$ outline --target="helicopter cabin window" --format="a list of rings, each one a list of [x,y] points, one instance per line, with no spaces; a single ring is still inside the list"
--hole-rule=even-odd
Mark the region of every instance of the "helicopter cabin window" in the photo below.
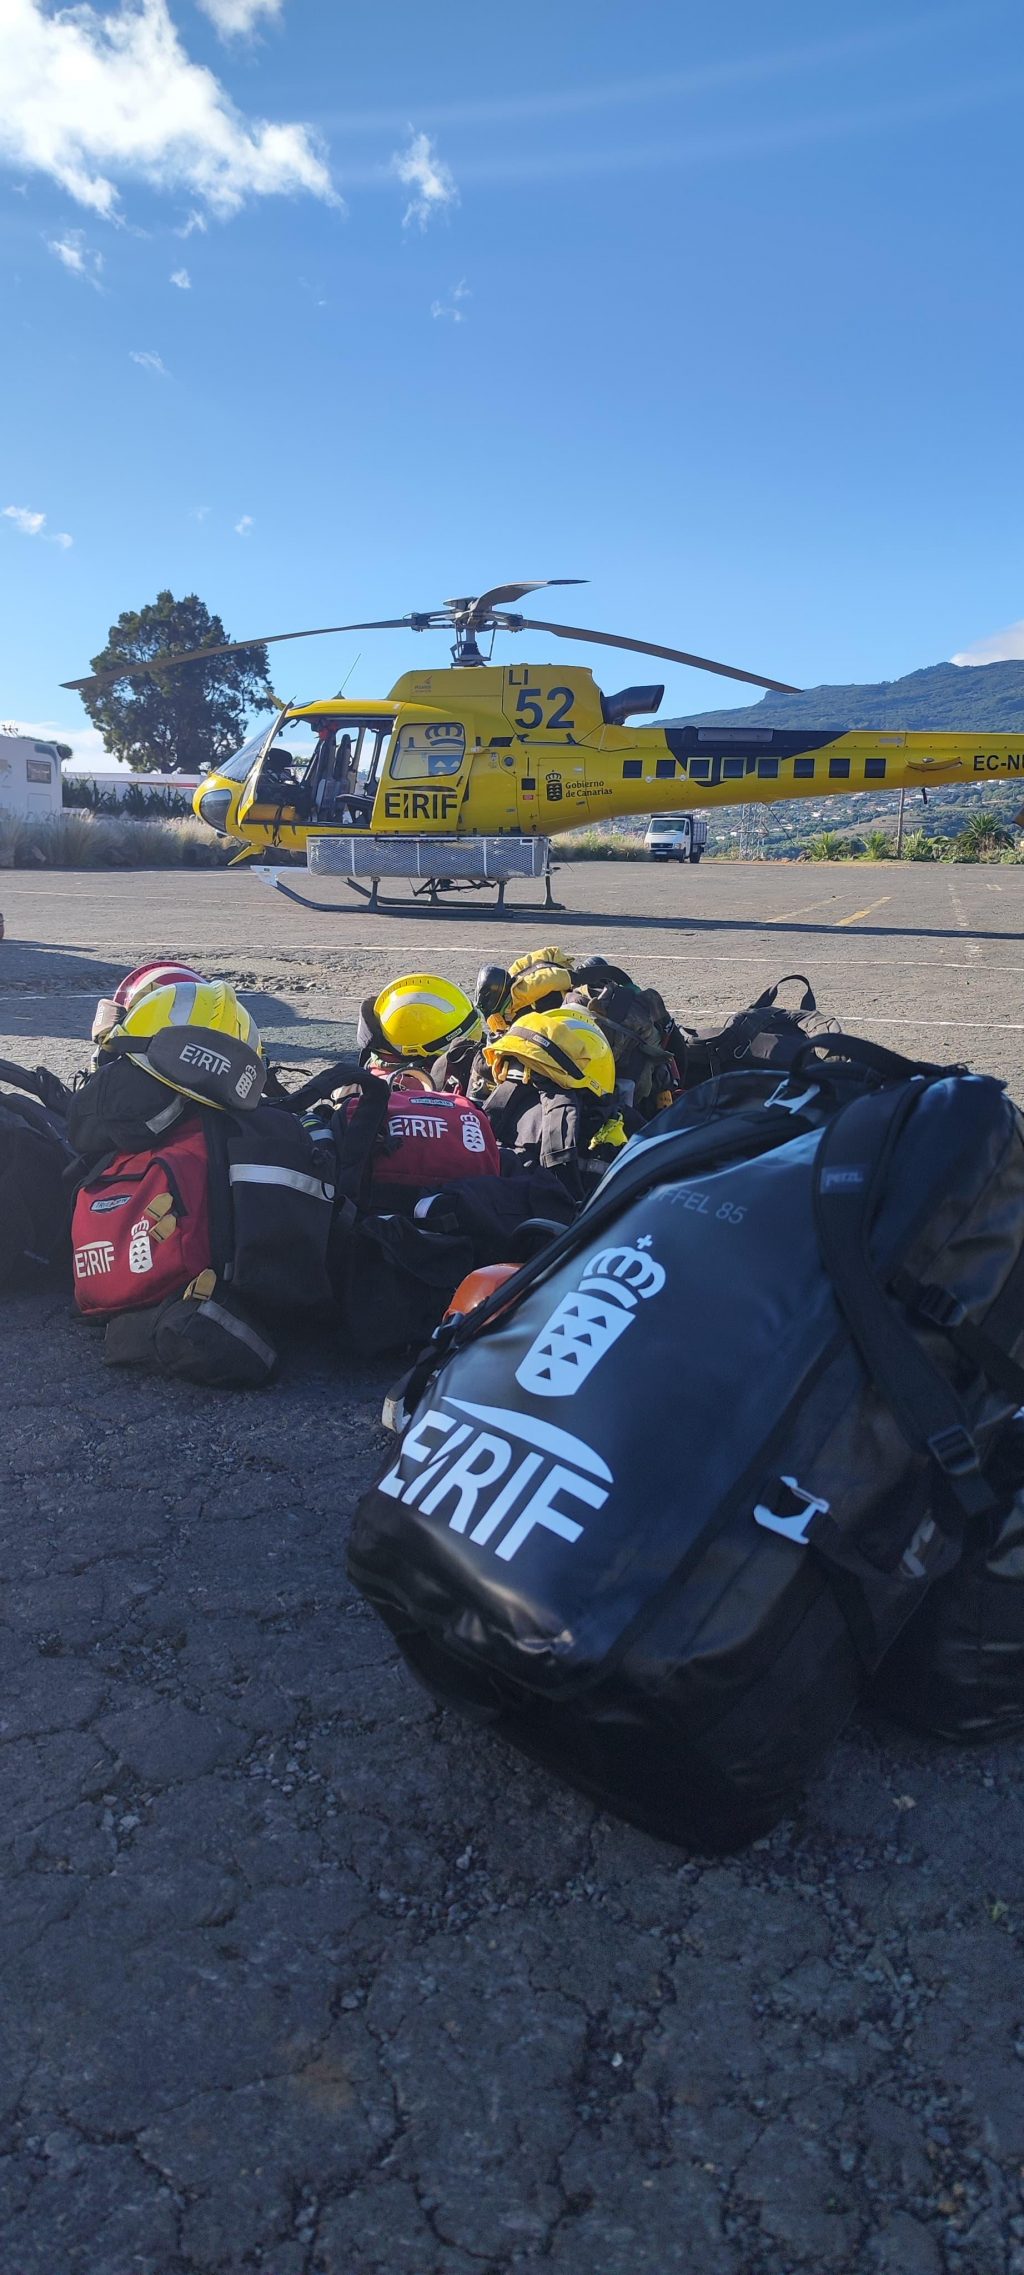
[[[391,763],[391,776],[396,779],[434,778],[457,774],[463,765],[465,754],[465,730],[460,722],[421,721],[409,723],[400,729]]]

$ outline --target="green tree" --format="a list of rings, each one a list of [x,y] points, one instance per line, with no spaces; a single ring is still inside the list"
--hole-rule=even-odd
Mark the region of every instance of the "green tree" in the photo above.
[[[847,857],[848,849],[846,842],[836,831],[827,829],[807,839],[804,851],[804,858],[817,861],[832,861],[841,860]]]
[[[194,593],[177,600],[168,589],[140,610],[123,612],[110,631],[107,646],[90,660],[95,673],[114,675],[83,693],[84,708],[102,736],[105,748],[137,770],[192,773],[225,759],[243,743],[249,713],[273,704],[266,647],[257,643],[231,654],[167,671],[151,670],[132,677],[117,668],[220,643],[229,639],[222,622]]]
[[[996,853],[1014,844],[1013,832],[1008,828],[991,812],[980,811],[970,816],[956,839],[956,857],[961,860],[977,860]]]
[[[861,858],[871,861],[885,860],[893,857],[894,849],[894,840],[888,831],[876,827],[867,833]]]

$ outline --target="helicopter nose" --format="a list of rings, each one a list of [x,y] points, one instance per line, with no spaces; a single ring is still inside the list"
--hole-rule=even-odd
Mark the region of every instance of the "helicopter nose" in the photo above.
[[[201,821],[221,835],[227,835],[227,818],[231,803],[232,792],[221,787],[212,785],[197,792],[194,801],[194,810]]]

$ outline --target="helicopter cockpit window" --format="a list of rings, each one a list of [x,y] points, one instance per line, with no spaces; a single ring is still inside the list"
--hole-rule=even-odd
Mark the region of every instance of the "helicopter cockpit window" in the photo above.
[[[268,730],[265,724],[261,731],[249,739],[241,749],[226,761],[215,761],[211,770],[224,779],[236,782],[243,782],[251,771],[258,758]]]
[[[424,721],[407,724],[399,732],[390,770],[393,779],[432,778],[457,774],[463,765],[465,754],[465,730],[459,722]]]

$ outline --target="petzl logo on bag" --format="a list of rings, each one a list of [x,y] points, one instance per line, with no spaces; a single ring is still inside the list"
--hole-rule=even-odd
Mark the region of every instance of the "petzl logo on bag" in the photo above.
[[[632,1324],[640,1301],[656,1296],[665,1287],[665,1269],[645,1252],[646,1243],[640,1240],[635,1247],[611,1247],[601,1251],[587,1262],[579,1289],[563,1297],[516,1369],[516,1381],[527,1391],[543,1397],[566,1397],[575,1394],[600,1360]]]

